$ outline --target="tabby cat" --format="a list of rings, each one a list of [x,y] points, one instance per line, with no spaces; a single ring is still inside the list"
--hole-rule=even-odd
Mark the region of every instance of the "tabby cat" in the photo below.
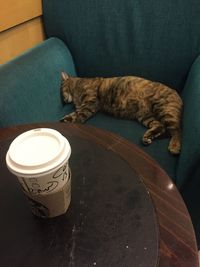
[[[163,134],[167,131],[171,137],[168,149],[173,154],[179,154],[181,149],[181,128],[182,100],[176,91],[160,83],[147,80],[139,77],[131,76],[107,78],[85,78],[71,77],[62,71],[61,93],[65,103],[73,102],[77,110],[62,118],[61,121],[66,122],[78,122],[83,123],[93,115],[100,110],[112,114],[117,117],[140,121],[139,122],[149,129],[144,134],[142,140],[145,145],[151,144],[152,140]]]

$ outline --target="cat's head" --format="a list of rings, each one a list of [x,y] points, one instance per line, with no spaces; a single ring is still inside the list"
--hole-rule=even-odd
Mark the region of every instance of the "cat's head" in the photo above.
[[[62,81],[61,86],[61,94],[65,103],[71,103],[73,101],[72,86],[72,79],[70,79],[70,77],[67,73],[63,72],[61,74]]]

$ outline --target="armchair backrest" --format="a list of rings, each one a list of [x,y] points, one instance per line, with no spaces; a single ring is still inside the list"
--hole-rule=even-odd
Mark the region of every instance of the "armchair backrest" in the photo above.
[[[200,1],[194,0],[177,0],[173,1],[161,0],[71,0],[43,0],[43,9],[45,30],[48,37],[55,36],[61,38],[67,45],[75,62],[77,73],[81,76],[100,76],[135,75],[162,82],[178,90],[181,90],[191,65],[200,51]]]

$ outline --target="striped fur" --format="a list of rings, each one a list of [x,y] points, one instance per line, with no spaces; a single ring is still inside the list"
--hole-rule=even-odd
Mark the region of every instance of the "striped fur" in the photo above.
[[[69,77],[66,73],[62,73],[61,93],[65,104],[73,101],[76,111],[62,118],[61,121],[79,122],[83,123],[97,112],[102,111],[109,113],[117,117],[129,119],[138,121],[148,128],[143,137],[142,140],[145,145],[151,144],[152,140],[163,134],[167,131],[171,137],[168,149],[173,154],[179,154],[181,149],[181,122],[182,108],[183,104],[181,99],[176,91],[160,83],[147,80],[142,78],[131,76],[108,78],[83,78]]]

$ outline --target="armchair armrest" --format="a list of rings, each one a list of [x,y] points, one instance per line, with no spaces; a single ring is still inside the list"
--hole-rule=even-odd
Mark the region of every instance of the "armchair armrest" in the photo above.
[[[182,145],[182,149],[177,168],[177,179],[176,183],[182,195],[191,216],[194,228],[196,234],[197,240],[200,240],[200,214],[199,210],[200,196],[200,56],[198,56],[191,68],[184,88],[182,96],[184,105],[183,120],[183,128]]]
[[[177,168],[177,179],[176,183],[179,188],[184,191],[191,187],[191,186],[195,188],[198,184],[198,191],[200,188],[200,127],[200,56],[198,56],[191,68],[182,94],[183,104],[184,102],[183,122],[182,149]]]
[[[18,124],[59,120],[70,108],[69,104],[63,107],[59,90],[61,78],[61,71],[65,71],[72,75],[76,75],[73,59],[66,45],[62,41],[57,38],[50,38],[9,62],[1,66],[0,67],[0,127],[5,127]]]

